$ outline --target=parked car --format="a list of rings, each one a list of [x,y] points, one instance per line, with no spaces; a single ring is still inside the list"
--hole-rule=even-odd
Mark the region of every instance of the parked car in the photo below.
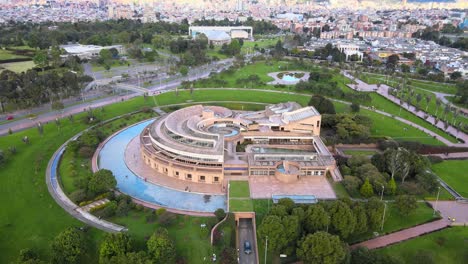
[[[14,118],[14,117],[10,115],[11,116],[7,116],[6,119],[7,120],[13,120]]]
[[[251,254],[252,252],[251,245],[249,241],[244,241],[244,253],[247,254]]]

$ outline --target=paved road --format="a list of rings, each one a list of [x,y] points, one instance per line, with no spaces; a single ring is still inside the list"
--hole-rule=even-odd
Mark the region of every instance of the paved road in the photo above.
[[[26,119],[22,119],[3,124],[0,125],[0,135],[6,135],[10,129],[14,132],[20,131],[37,125],[38,121],[44,123],[53,121],[53,120],[82,112],[89,108],[97,108],[142,95],[139,93],[130,93],[126,95],[122,95],[112,96],[96,100],[91,102],[81,103],[67,107],[61,111],[57,111],[47,112],[37,115],[37,118],[33,120]],[[181,84],[181,82],[187,80],[191,81],[202,78],[208,77],[212,70],[220,70],[228,66],[232,63],[232,59],[225,59],[227,60],[218,61],[211,65],[207,66],[206,65],[196,69],[192,69],[190,74],[185,77],[180,77],[174,80],[158,85],[157,84],[147,89],[149,94],[173,89]]]
[[[256,253],[255,242],[254,237],[252,220],[250,219],[242,219],[242,217],[239,221],[238,232],[238,236],[239,254],[240,264],[257,264]],[[244,243],[245,241],[249,241],[251,245],[252,249],[252,253],[250,254],[245,254],[244,249]]]

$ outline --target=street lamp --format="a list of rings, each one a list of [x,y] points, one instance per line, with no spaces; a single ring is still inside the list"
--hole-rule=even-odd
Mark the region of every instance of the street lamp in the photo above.
[[[268,236],[266,236],[265,252],[264,263],[266,264],[267,262],[267,256],[268,242]]]
[[[381,231],[383,231],[384,222],[385,216],[387,205],[386,201],[384,204],[384,210],[382,220]]]
[[[436,202],[434,207],[433,216],[435,216],[437,209],[438,202],[440,191],[440,186],[438,186],[438,194],[437,192]]]
[[[328,214],[327,218],[328,216],[328,220],[326,228],[326,232],[328,233],[328,230],[331,219],[331,218]]]
[[[381,202],[383,199],[384,189],[384,185],[382,185],[381,200],[380,198]]]

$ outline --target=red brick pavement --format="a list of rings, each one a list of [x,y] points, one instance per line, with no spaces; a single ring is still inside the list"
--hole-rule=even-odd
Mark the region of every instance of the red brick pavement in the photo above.
[[[447,227],[451,224],[447,219],[443,219],[420,225],[393,233],[379,237],[356,244],[352,245],[351,248],[353,249],[360,246],[366,247],[369,249],[374,249],[383,247],[413,238],[417,237],[421,235],[439,230]]]

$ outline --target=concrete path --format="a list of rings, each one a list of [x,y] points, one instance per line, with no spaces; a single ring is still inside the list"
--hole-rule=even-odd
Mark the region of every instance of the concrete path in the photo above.
[[[450,125],[446,129],[443,121],[439,121],[435,125],[436,118],[433,116],[421,110],[418,111],[414,106],[404,103],[400,105],[400,99],[390,94],[389,93],[390,86],[383,84],[379,87],[376,85],[368,84],[344,71],[341,73],[346,77],[357,83],[355,84],[348,84],[348,87],[357,91],[371,92],[374,91],[381,95],[392,102],[406,110],[412,113],[423,120],[424,120],[432,125],[434,125],[441,130],[459,139],[466,143],[453,143],[439,136],[439,140],[443,142],[448,146],[463,147],[468,147],[468,135],[461,131]],[[411,121],[404,122],[398,117],[394,117],[394,118],[406,123]],[[424,128],[425,132],[430,130]]]
[[[468,226],[468,203],[464,203],[455,201],[430,201],[431,205],[440,213],[442,219],[410,228],[372,239],[350,246],[353,249],[360,246],[366,247],[370,249],[374,249],[383,247],[413,238],[451,226]]]
[[[352,245],[351,248],[354,249],[361,246],[370,249],[375,249],[383,247],[404,241],[413,238],[448,227],[451,223],[446,219],[442,219],[436,221],[420,225],[382,236],[372,239],[356,244]]]

